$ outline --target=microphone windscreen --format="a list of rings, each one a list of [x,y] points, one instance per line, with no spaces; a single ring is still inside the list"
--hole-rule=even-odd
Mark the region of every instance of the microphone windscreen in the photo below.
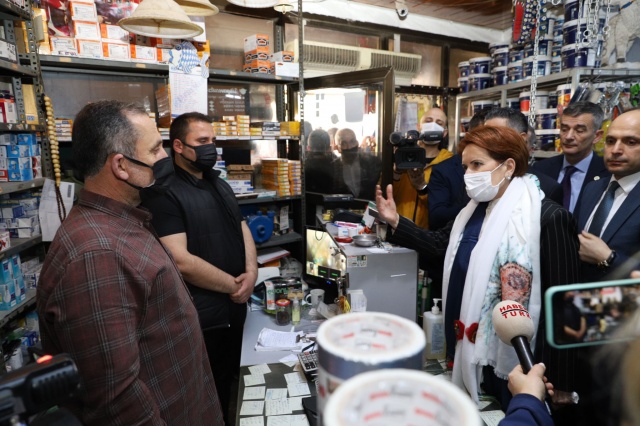
[[[493,311],[492,318],[495,331],[502,342],[508,345],[512,346],[511,341],[514,337],[521,336],[526,337],[529,342],[535,333],[533,322],[527,309],[521,304],[514,301],[504,300],[496,305]]]

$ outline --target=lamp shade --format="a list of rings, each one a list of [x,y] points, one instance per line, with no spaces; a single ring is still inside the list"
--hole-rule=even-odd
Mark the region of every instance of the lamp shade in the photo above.
[[[240,6],[252,8],[267,8],[275,6],[282,2],[279,0],[226,0],[233,4]]]
[[[191,16],[209,16],[217,14],[220,10],[208,0],[175,0],[186,13]]]
[[[287,0],[280,0],[274,7],[275,10],[284,14],[293,10],[293,5]]]
[[[121,19],[118,23],[123,29],[136,34],[152,37],[167,38],[188,38],[195,37],[203,33],[203,29],[191,21],[183,9],[174,0],[143,0],[130,17]]]

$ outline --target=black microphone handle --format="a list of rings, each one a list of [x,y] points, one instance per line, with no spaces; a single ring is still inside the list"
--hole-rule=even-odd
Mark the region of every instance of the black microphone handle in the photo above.
[[[516,351],[519,361],[519,362],[522,367],[524,374],[528,374],[533,367],[534,363],[533,355],[528,341],[526,337],[522,336],[517,336],[511,339],[511,343]],[[545,399],[544,403],[549,414],[552,415],[550,407],[552,401],[549,394],[545,390]]]
[[[522,336],[517,336],[511,339],[511,343],[516,351],[519,361],[524,373],[527,374],[532,369],[534,364],[534,360],[532,352],[528,341],[526,337]]]

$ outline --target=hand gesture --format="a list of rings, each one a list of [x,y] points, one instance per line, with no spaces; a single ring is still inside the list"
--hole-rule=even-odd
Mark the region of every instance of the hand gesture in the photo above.
[[[394,228],[397,227],[399,220],[399,215],[398,215],[395,202],[393,198],[393,190],[392,185],[389,184],[386,189],[386,200],[384,197],[380,185],[376,185],[376,206],[381,219]]]

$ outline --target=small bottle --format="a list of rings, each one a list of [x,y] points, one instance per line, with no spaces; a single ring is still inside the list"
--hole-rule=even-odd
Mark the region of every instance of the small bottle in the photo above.
[[[291,323],[291,314],[290,310],[291,308],[289,299],[280,299],[276,301],[276,321],[277,325],[287,325]]]
[[[296,296],[293,300],[292,309],[292,323],[295,325],[299,323],[301,314],[300,307],[300,302],[299,300]]]
[[[425,354],[427,359],[444,359],[446,355],[445,346],[444,319],[437,304],[441,299],[433,298],[434,304],[430,312],[425,312],[424,314],[423,329],[426,335],[426,349]]]

